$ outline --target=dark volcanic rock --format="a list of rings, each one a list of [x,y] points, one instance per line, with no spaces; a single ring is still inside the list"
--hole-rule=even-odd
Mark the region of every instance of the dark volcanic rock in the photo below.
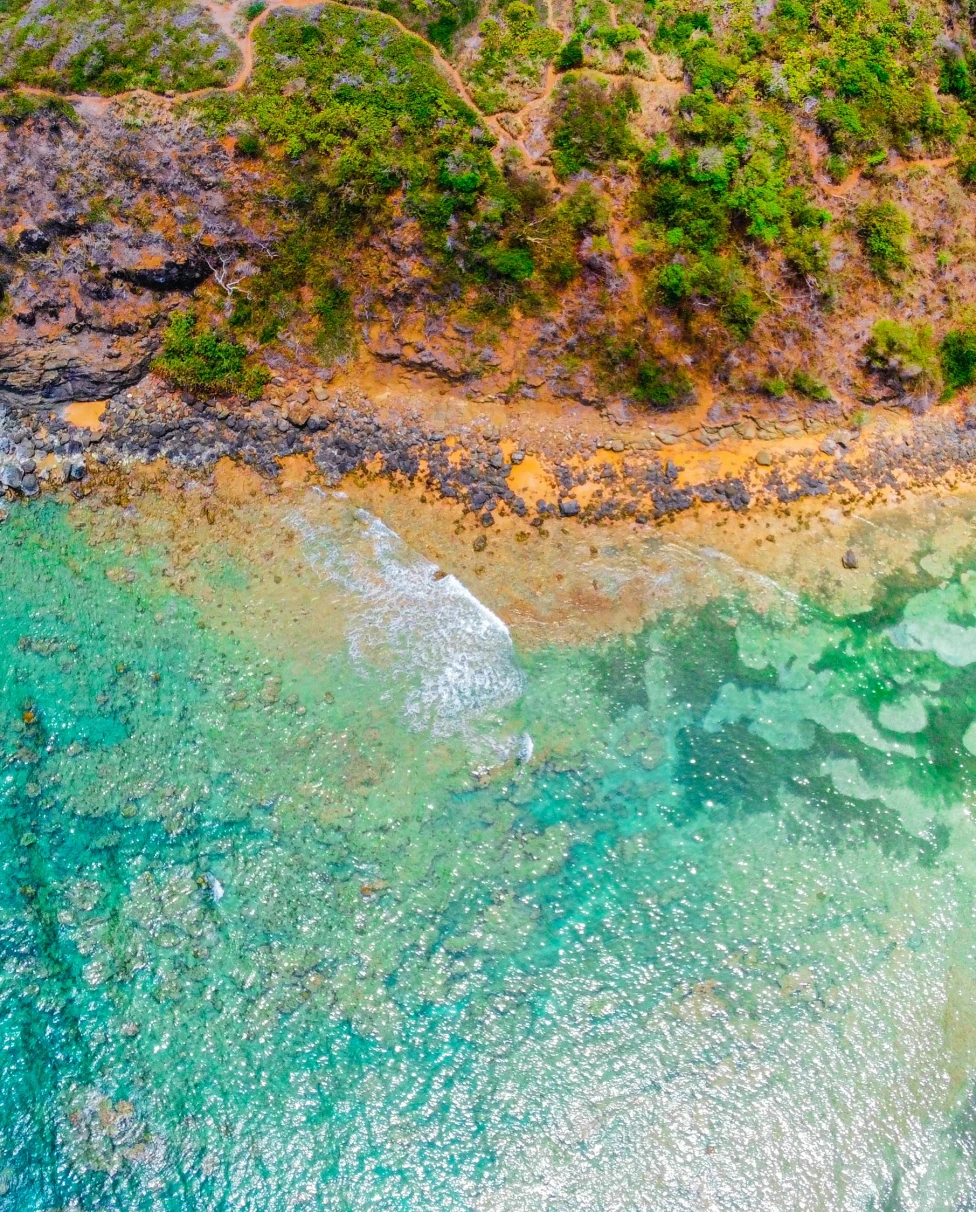
[[[27,229],[21,232],[17,240],[17,249],[27,254],[45,253],[50,248],[50,239],[42,232],[35,229]]]
[[[191,258],[183,261],[167,260],[162,266],[112,270],[111,277],[142,288],[163,292],[191,292],[210,276],[211,271],[207,262],[201,259]]]

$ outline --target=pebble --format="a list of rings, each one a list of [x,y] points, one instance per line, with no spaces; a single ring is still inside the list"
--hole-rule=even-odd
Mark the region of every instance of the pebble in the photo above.
[[[852,549],[848,549],[841,558],[841,562],[843,567],[850,570],[857,569],[859,564],[857,553]]]

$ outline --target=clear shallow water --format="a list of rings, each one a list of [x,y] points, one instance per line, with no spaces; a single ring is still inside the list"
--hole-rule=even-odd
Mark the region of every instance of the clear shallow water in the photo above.
[[[160,587],[160,552],[128,560],[88,546],[55,505],[16,512],[0,531],[0,1016],[4,1096],[0,1106],[0,1208],[33,1209],[662,1209],[938,1209],[975,1207],[972,1086],[976,1071],[973,782],[976,777],[976,587],[966,574],[889,586],[873,613],[839,621],[805,609],[761,616],[733,595],[626,639],[524,652],[457,586],[352,510],[326,528],[293,517],[323,591],[341,605],[342,635],[305,654],[301,674],[274,666],[254,641],[202,628],[190,601]],[[231,564],[210,574],[219,592],[247,601],[249,577]]]

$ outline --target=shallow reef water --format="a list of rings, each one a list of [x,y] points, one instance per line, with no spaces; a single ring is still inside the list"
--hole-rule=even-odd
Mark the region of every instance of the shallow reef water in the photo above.
[[[14,508],[0,532],[0,1207],[24,1212],[237,1209],[732,1212],[976,1209],[976,922],[973,890],[976,873],[976,577],[962,552],[953,566],[882,584],[870,609],[843,618],[800,601],[760,610],[739,585],[690,610],[661,614],[635,634],[523,648],[474,596],[351,503],[323,519],[295,510],[284,516],[328,605],[320,645],[284,665],[263,650],[258,631],[221,632],[157,572],[165,554],[98,546],[61,504]],[[246,607],[255,582],[233,562],[210,568],[213,591]]]

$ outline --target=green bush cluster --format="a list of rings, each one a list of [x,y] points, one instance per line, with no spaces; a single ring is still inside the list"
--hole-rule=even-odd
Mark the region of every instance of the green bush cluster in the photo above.
[[[707,89],[718,97],[763,98],[780,105],[814,99],[818,126],[830,145],[829,172],[840,180],[854,164],[881,164],[892,147],[910,156],[919,142],[929,149],[950,148],[964,136],[970,122],[967,112],[976,102],[973,71],[976,59],[970,51],[937,51],[943,20],[934,5],[894,0],[778,0],[768,20],[758,26],[751,2],[736,0],[723,10],[717,33],[710,6],[695,0],[665,0],[654,7],[656,50],[680,55],[694,89]]]
[[[238,136],[236,140],[235,149],[237,155],[247,158],[255,158],[261,155],[262,149],[261,139],[254,132],[245,132]]]
[[[970,318],[968,322],[947,332],[937,344],[931,326],[918,323],[914,324],[882,319],[875,324],[866,350],[870,364],[878,371],[890,371],[909,384],[927,391],[937,391],[941,388],[944,399],[950,397],[956,392],[976,385],[976,326]]]
[[[644,156],[640,169],[642,187],[635,198],[639,215],[647,222],[651,238],[645,244],[655,257],[671,261],[659,267],[652,283],[658,299],[679,309],[693,299],[713,303],[730,331],[741,338],[750,335],[760,310],[748,287],[740,248],[745,241],[782,248],[787,265],[807,280],[818,282],[826,269],[826,249],[822,234],[830,213],[814,206],[805,188],[791,184],[790,130],[787,118],[772,105],[727,95],[724,60],[717,52],[711,56],[706,37],[698,37],[691,46],[690,60],[696,68],[694,92],[685,98],[672,130],[673,140],[660,138]],[[667,38],[672,41],[702,27],[688,23],[681,29],[668,29]]]
[[[967,140],[958,147],[956,165],[956,173],[961,183],[969,189],[976,184],[976,141]]]
[[[563,47],[557,60],[557,67],[562,71],[577,69],[586,65],[599,67],[611,66],[616,63],[628,70],[639,72],[646,66],[646,57],[641,49],[634,45],[640,38],[643,29],[626,17],[634,16],[642,25],[646,25],[646,12],[640,4],[620,4],[612,7],[604,0],[576,0],[573,9],[573,31],[571,37]],[[634,11],[630,13],[624,11],[629,7]]]
[[[59,0],[40,5],[30,0],[1,0],[0,5],[0,88],[22,83],[58,91],[93,92],[107,95],[139,87],[160,92],[169,89],[184,91],[227,83],[237,63],[237,53],[204,12],[194,10],[189,0]]]
[[[899,0],[778,0],[770,19],[769,29],[759,36],[748,24],[742,10],[737,31],[741,43],[753,42],[751,58],[761,66],[755,77],[768,93],[796,102],[808,96],[818,99],[817,122],[836,156],[859,163],[882,160],[891,146],[908,155],[915,139],[929,147],[946,146],[959,137],[963,127],[958,106],[950,99],[938,96],[933,86],[937,75],[936,40],[941,31],[941,18],[934,5],[915,5]]]
[[[313,312],[319,324],[318,344],[321,351],[327,358],[345,350],[352,344],[354,323],[351,292],[334,278],[320,283],[314,297]]]
[[[890,371],[922,390],[938,390],[942,382],[939,355],[931,327],[925,324],[904,323],[883,318],[874,325],[866,351],[870,362],[877,370]]]
[[[637,153],[638,146],[629,128],[629,116],[640,106],[633,87],[628,81],[615,87],[594,79],[570,74],[564,77],[555,96],[551,129],[552,164],[557,177],[562,180],[585,169],[598,170],[622,158]]]
[[[247,349],[200,322],[193,309],[173,313],[164,333],[161,352],[152,365],[152,369],[176,386],[199,394],[220,395],[241,395],[253,398],[259,396],[270,375],[263,367],[247,366]]]
[[[673,262],[661,268],[651,283],[659,298],[671,307],[678,308],[694,299],[714,306],[728,330],[743,341],[751,335],[760,314],[760,309],[747,285],[741,262],[733,255],[722,256],[706,252],[689,264]]]
[[[939,347],[939,357],[946,393],[951,394],[958,390],[973,386],[976,381],[976,328],[970,326],[950,331],[943,337]]]
[[[579,35],[574,33],[560,49],[555,61],[556,68],[561,72],[571,71],[582,67],[584,62],[583,38]]]
[[[768,19],[758,23],[750,0],[734,0],[720,12],[700,0],[660,0],[652,5],[653,45],[658,52],[680,55],[692,90],[682,101],[670,142],[662,139],[643,161],[640,210],[650,227],[641,247],[655,259],[677,257],[676,268],[657,272],[656,289],[662,298],[684,297],[701,251],[732,256],[744,238],[782,248],[785,263],[806,281],[826,290],[827,249],[822,230],[829,216],[812,206],[797,180],[805,169],[805,156],[794,137],[795,107],[805,99],[830,147],[825,169],[836,180],[844,179],[855,165],[880,166],[891,148],[917,157],[919,144],[931,150],[961,146],[959,177],[976,184],[976,152],[966,155],[969,110],[976,102],[975,56],[967,50],[939,52],[940,17],[933,6],[901,0],[777,0]],[[908,267],[908,221],[888,202],[864,209],[856,226],[872,270],[886,279]]]
[[[793,388],[802,395],[812,400],[819,401],[828,401],[833,397],[829,387],[823,382],[808,372],[798,368],[793,374],[791,380]]]
[[[909,260],[907,242],[912,227],[907,214],[890,201],[882,201],[877,203],[866,203],[857,210],[856,231],[869,264],[876,276],[888,281],[896,274],[907,268]]]
[[[558,288],[566,285],[580,273],[578,251],[581,238],[588,234],[601,234],[607,230],[609,222],[609,207],[605,199],[587,182],[583,182],[555,207],[547,205],[540,216],[527,218],[538,243],[533,244],[536,267],[542,280],[551,287]]]
[[[535,8],[524,0],[509,0],[494,9],[494,13],[482,22],[478,30],[481,41],[478,57],[466,73],[475,101],[487,113],[520,109],[521,97],[517,87],[538,79],[545,65],[555,57],[560,49],[561,36],[541,22]]]
[[[73,123],[77,118],[76,112],[71,103],[55,94],[36,95],[17,91],[0,95],[0,125],[11,127],[17,126],[39,113],[45,113],[51,116],[64,118]]]
[[[640,341],[630,336],[618,337],[607,335],[601,341],[598,355],[609,375],[621,389],[625,390],[636,400],[654,410],[669,411],[694,399],[694,388],[689,376],[682,368],[670,365],[658,357],[646,351]]]

